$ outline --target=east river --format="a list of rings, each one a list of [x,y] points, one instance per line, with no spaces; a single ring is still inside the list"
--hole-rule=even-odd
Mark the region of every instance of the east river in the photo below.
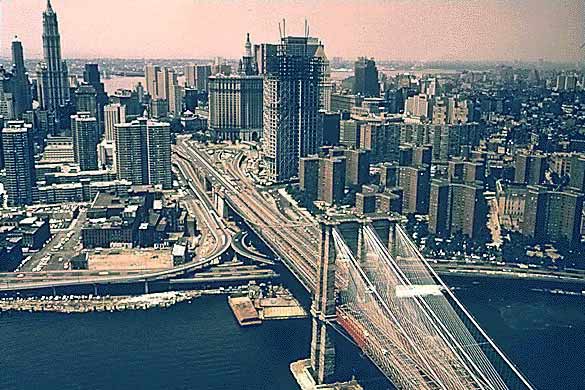
[[[310,320],[298,320],[267,322],[256,328],[239,328],[223,296],[204,296],[189,303],[182,303],[167,309],[110,313],[68,314],[38,313],[0,313],[0,389],[36,390],[111,389],[190,389],[200,390],[239,389],[294,390],[296,384],[289,372],[289,362],[308,356],[310,337]],[[529,281],[457,278],[448,280],[467,307],[508,355],[540,390],[585,389],[583,377],[585,373],[585,296],[561,295],[539,290],[561,288],[565,290],[579,291],[585,287]],[[361,379],[367,389],[390,389],[383,376],[352,346],[338,335],[340,370],[346,377],[354,374]]]

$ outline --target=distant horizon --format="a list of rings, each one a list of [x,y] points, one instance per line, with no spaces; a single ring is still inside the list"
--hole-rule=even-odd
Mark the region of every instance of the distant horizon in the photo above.
[[[63,59],[113,59],[146,60],[212,59],[216,57],[239,58],[243,52],[245,34],[250,31],[252,43],[277,42],[279,37],[278,23],[286,17],[287,35],[302,35],[305,17],[309,23],[311,36],[317,37],[324,43],[327,56],[349,59],[361,56],[372,57],[380,61],[415,62],[536,62],[540,59],[553,63],[573,63],[582,59],[584,52],[578,48],[585,39],[583,20],[584,6],[580,0],[471,0],[466,2],[434,0],[369,0],[338,2],[331,0],[266,1],[168,0],[163,4],[154,0],[69,0],[52,0],[53,7],[59,18]],[[10,57],[10,43],[14,35],[18,35],[24,46],[26,59],[42,59],[42,13],[46,6],[46,0],[0,0],[0,57]]]

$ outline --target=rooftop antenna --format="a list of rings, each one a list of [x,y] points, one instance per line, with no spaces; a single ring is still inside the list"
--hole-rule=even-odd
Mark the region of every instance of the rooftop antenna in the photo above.
[[[283,34],[284,36],[283,37],[287,36],[286,35],[286,20],[287,19],[283,18]]]
[[[304,20],[304,30],[305,38],[309,37],[308,36],[308,25],[306,17]]]
[[[282,23],[278,22],[279,35],[282,41],[283,36],[282,31],[281,24]]]

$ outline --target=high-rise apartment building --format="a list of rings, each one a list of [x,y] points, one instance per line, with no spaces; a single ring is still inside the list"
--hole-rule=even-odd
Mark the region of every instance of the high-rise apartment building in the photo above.
[[[75,162],[79,164],[81,171],[97,170],[98,164],[97,145],[99,141],[97,122],[96,118],[89,112],[79,112],[75,115],[71,116],[71,124],[74,158]]]
[[[526,151],[522,151],[516,154],[515,163],[515,182],[520,183],[537,185],[542,183],[545,178],[545,174],[547,167],[547,160],[546,155],[539,153],[533,153]]]
[[[370,151],[363,149],[351,149],[347,150],[344,150],[344,155],[346,159],[346,170],[345,185],[347,186],[351,185],[360,186],[367,183],[369,177],[370,157]]]
[[[485,227],[487,209],[485,199],[483,195],[483,187],[477,183],[455,183],[440,179],[434,179],[431,181],[429,209],[429,230],[431,233],[441,237],[447,237],[453,234],[461,233],[469,238],[476,238],[481,234]]]
[[[371,151],[371,159],[372,163],[393,161],[398,159],[398,153],[400,142],[400,124],[391,120],[387,120],[383,117],[373,117],[367,119],[367,123],[363,124],[360,129],[360,147]]]
[[[378,77],[378,71],[374,60],[363,57],[360,57],[354,64],[354,72],[353,95],[361,95],[367,97],[379,97],[380,93],[380,89]]]
[[[522,233],[540,243],[552,242],[565,243],[572,246],[580,243],[580,235],[583,206],[585,199],[585,195],[581,193],[568,190],[566,191],[558,191],[552,190],[544,186],[537,185],[533,186],[528,186],[528,191],[526,195]]]
[[[126,107],[118,103],[115,104],[110,104],[104,107],[105,138],[108,141],[115,141],[115,125],[121,123],[126,123]]]
[[[268,170],[268,176],[270,180],[278,182],[286,181],[298,175],[300,158],[317,152],[322,143],[322,137],[319,116],[321,101],[321,89],[325,81],[328,63],[323,46],[316,38],[306,37],[289,37],[282,37],[278,45],[263,45],[266,55],[261,59],[262,63],[259,67],[264,70],[263,153]]]
[[[6,180],[5,188],[7,192],[8,206],[14,206],[27,205],[32,204],[36,195],[36,177],[32,126],[21,121],[9,121],[5,123],[1,134],[2,138],[2,146],[5,162]]]
[[[570,180],[569,185],[578,191],[585,193],[585,155],[573,155],[570,160],[570,167],[569,174]]]
[[[165,189],[171,188],[172,184],[171,175],[171,155],[170,124],[158,122],[143,118],[139,118],[131,123],[121,123],[115,125],[116,145],[116,163],[118,178],[122,180],[127,180],[135,184],[143,184],[160,185]]]
[[[421,167],[401,166],[398,170],[398,186],[403,189],[403,212],[406,213],[427,214],[429,209],[430,174],[428,167]]]

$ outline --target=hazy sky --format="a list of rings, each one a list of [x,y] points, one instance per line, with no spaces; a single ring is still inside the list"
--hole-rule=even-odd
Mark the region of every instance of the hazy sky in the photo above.
[[[550,60],[575,61],[579,56],[578,45],[583,41],[585,20],[584,0],[287,0],[51,0],[59,18],[63,57],[200,58],[218,56],[237,58],[242,54],[245,32],[250,32],[253,43],[278,41],[278,21],[286,17],[287,34],[303,34],[304,17],[308,18],[311,34],[323,40],[328,56],[356,57],[362,54],[380,59],[415,60],[453,59],[458,60],[534,60],[540,58]],[[27,57],[41,57],[42,12],[47,0],[0,0],[0,56],[9,56],[10,41],[16,33],[23,42]]]

